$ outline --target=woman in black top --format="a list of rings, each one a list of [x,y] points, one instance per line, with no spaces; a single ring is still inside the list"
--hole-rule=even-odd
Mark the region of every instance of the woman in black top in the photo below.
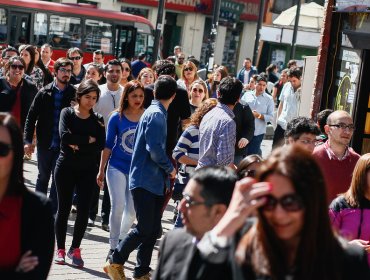
[[[77,215],[75,223],[72,244],[68,252],[68,257],[72,259],[72,265],[80,267],[83,267],[84,263],[81,257],[79,247],[87,226],[89,209],[91,199],[95,185],[95,180],[97,173],[97,164],[98,154],[103,150],[105,143],[105,130],[102,116],[93,112],[93,107],[99,99],[100,91],[96,82],[90,79],[82,82],[76,91],[77,106],[66,108],[61,111],[59,130],[61,141],[61,148],[60,155],[57,161],[55,171],[55,180],[58,196],[58,210],[55,224],[57,243],[57,255],[55,259],[56,264],[65,264],[65,243],[68,217],[72,202],[72,197],[74,188],[79,198],[77,205]]]

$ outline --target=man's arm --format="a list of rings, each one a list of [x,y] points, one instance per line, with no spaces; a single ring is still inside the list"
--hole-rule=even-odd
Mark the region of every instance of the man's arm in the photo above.
[[[33,137],[36,123],[37,119],[38,119],[41,107],[41,103],[42,95],[40,91],[39,91],[34,98],[27,115],[24,128],[24,142],[27,144],[32,144]]]

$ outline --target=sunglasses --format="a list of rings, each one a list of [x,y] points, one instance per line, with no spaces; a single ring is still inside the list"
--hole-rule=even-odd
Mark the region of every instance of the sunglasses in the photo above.
[[[184,68],[184,71],[193,71],[193,68],[191,67],[187,67],[189,68]]]
[[[12,146],[9,144],[2,142],[0,142],[0,157],[5,157],[9,154],[12,149]]]
[[[298,195],[294,194],[288,194],[278,199],[271,195],[267,195],[265,196],[267,201],[266,202],[262,207],[263,212],[264,211],[271,211],[275,210],[276,207],[279,203],[283,209],[288,212],[295,212],[299,211],[303,209],[303,204],[302,200]]]
[[[203,93],[205,91],[203,89],[193,88],[192,91],[195,92]]]
[[[81,58],[81,56],[78,56],[74,57],[69,57],[70,60],[80,60]]]
[[[127,67],[123,67],[122,69],[123,71],[130,72],[131,70],[131,69]]]
[[[23,65],[13,64],[9,66],[12,68],[10,69],[16,70],[18,67],[19,70],[23,70],[24,68],[24,66]]]

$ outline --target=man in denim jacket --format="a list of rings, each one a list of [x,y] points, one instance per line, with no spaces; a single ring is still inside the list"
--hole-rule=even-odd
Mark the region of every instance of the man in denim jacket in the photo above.
[[[151,104],[141,117],[136,131],[135,142],[129,177],[129,188],[132,193],[138,223],[125,239],[121,241],[106,264],[104,269],[111,279],[125,279],[123,268],[123,264],[127,261],[129,256],[132,251],[138,248],[137,261],[133,274],[135,279],[148,280],[150,276],[150,263],[153,250],[160,229],[162,212],[161,210],[163,205],[165,192],[169,191],[169,177],[175,178],[176,172],[166,153],[167,119],[167,111],[170,104],[174,98],[176,93],[177,87],[175,80],[170,76],[164,75],[159,77],[154,86],[154,99]]]

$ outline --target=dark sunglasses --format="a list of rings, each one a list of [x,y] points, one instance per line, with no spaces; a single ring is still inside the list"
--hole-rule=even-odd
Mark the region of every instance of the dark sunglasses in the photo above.
[[[81,58],[81,56],[77,56],[75,57],[71,57],[68,59],[73,60],[80,60]]]
[[[9,144],[2,142],[0,142],[0,157],[6,157],[12,149],[12,146]]]
[[[122,70],[123,71],[130,72],[131,70],[131,69],[127,67],[123,67]]]
[[[192,87],[192,91],[195,92],[203,93],[205,91],[203,89],[199,89],[194,87],[193,89]]]
[[[191,67],[187,67],[189,68],[184,68],[184,71],[193,71],[193,68]]]
[[[24,68],[24,66],[22,65],[13,64],[9,66],[14,70],[16,70],[18,67],[19,70],[23,70]]]
[[[267,199],[266,203],[262,206],[262,210],[265,211],[273,211],[276,207],[279,203],[285,211],[291,212],[294,212],[299,211],[303,209],[303,204],[302,200],[298,195],[294,194],[288,194],[278,199],[271,195],[266,195],[265,198]]]

